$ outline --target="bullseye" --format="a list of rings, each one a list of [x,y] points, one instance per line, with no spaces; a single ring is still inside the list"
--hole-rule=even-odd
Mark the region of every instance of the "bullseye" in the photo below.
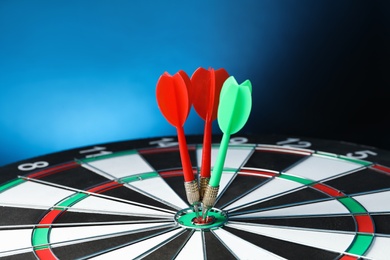
[[[185,228],[200,230],[208,230],[217,228],[222,226],[228,221],[228,217],[227,213],[223,211],[216,208],[211,208],[208,213],[207,217],[204,219],[195,212],[190,208],[187,208],[177,212],[174,218],[177,224]]]
[[[192,223],[199,226],[206,225],[208,225],[214,223],[215,219],[215,218],[211,216],[207,216],[204,220],[204,218],[200,216],[201,217],[196,217],[192,219]]]

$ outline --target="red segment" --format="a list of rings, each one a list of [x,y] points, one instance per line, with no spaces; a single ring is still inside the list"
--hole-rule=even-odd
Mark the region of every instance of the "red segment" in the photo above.
[[[260,170],[252,169],[246,169],[242,168],[240,171],[240,173],[245,175],[245,173],[252,174],[264,175],[266,176],[273,177],[278,175],[277,173],[264,171]]]
[[[179,150],[178,146],[172,146],[174,147],[158,148],[152,149],[138,150],[139,154],[152,154],[164,152],[179,152]],[[194,151],[196,149],[195,146],[188,146],[188,150],[190,151]]]
[[[348,255],[344,255],[340,258],[338,259],[341,260],[356,260],[359,258],[357,257]]]
[[[164,178],[171,177],[183,176],[183,172],[180,168],[180,170],[174,170],[159,172],[159,175]],[[193,169],[193,174],[196,174],[197,172],[197,171]]]
[[[113,181],[110,182],[106,183],[95,187],[88,190],[87,191],[87,192],[96,193],[100,193],[119,187],[124,185],[117,182]]]
[[[357,224],[357,232],[372,233],[374,233],[374,224],[370,216],[368,215],[356,215],[353,217],[355,217]]]
[[[371,167],[374,169],[379,170],[384,172],[390,175],[390,168],[380,165],[375,165]]]
[[[34,173],[27,176],[29,178],[35,178],[37,179],[42,178],[49,175],[62,171],[78,167],[79,165],[78,163],[74,162],[70,162],[68,163],[67,163],[59,165]]]
[[[64,211],[61,210],[52,210],[43,217],[39,223],[39,224],[44,225],[49,225],[46,227],[49,227],[54,221],[57,217],[59,215]]]
[[[312,154],[313,152],[309,150],[301,149],[296,149],[288,147],[271,147],[273,148],[265,147],[257,147],[256,150],[261,151],[273,152],[277,153],[294,154],[298,154],[305,155],[307,156]]]
[[[333,197],[337,197],[344,196],[346,195],[340,191],[333,188],[324,184],[318,183],[316,185],[315,183],[312,187],[325,193]]]
[[[51,250],[50,248],[46,248],[44,249],[36,250],[35,252],[38,258],[44,260],[56,260],[58,259]]]

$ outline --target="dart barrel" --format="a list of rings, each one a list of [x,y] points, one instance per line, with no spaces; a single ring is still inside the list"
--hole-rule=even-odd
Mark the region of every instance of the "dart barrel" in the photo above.
[[[214,204],[216,200],[218,194],[219,186],[215,187],[208,185],[204,194],[204,196],[202,202],[203,203],[203,207],[208,209],[212,207]]]
[[[206,190],[208,186],[210,178],[201,177],[200,180],[199,184],[200,188],[199,186],[200,192],[200,200],[202,200],[204,196]]]
[[[199,202],[200,198],[199,197],[199,189],[198,182],[195,180],[188,182],[184,182],[184,185],[188,202],[192,205],[195,203]]]

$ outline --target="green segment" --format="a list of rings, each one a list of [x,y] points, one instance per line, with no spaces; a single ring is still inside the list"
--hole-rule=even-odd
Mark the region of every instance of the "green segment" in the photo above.
[[[368,249],[370,247],[373,240],[373,235],[367,234],[361,234],[357,233],[354,240],[347,251],[349,253],[359,255],[363,255]],[[356,214],[360,214],[362,213],[367,214],[367,212],[363,206],[358,202],[352,198],[348,197],[343,197],[345,198],[338,198],[338,199],[351,213]]]
[[[13,180],[12,180],[4,184],[5,185],[0,186],[0,193],[8,189],[18,185],[26,181],[22,179],[15,179]]]
[[[79,201],[87,197],[89,195],[87,194],[82,193],[78,193],[68,198],[61,202],[57,205],[55,206],[58,206],[60,210],[61,209],[64,207],[69,207],[73,205]]]
[[[226,172],[233,172],[233,173],[237,171],[237,169],[231,168],[224,168],[223,171]]]
[[[372,164],[373,163],[362,160],[353,158],[346,156],[340,155],[339,158],[344,160],[359,164],[363,165],[364,166],[368,166]]]
[[[146,179],[158,177],[160,175],[156,172],[149,172],[151,173],[146,173],[130,176],[121,178],[119,181],[121,183],[127,183],[141,180],[145,180]]]
[[[372,243],[374,236],[369,234],[361,234],[359,233],[355,235],[355,238],[346,252],[348,253],[362,256],[368,250]],[[349,197],[345,197],[336,199],[341,203],[353,214],[366,214],[368,213],[364,207],[360,203],[354,199]],[[329,157],[336,158],[348,161],[362,165],[367,166],[371,164],[365,161],[360,160],[344,156],[337,155],[319,152],[318,154]],[[290,175],[286,174],[281,174],[277,177],[297,182],[307,185],[313,184],[314,182],[310,180]]]
[[[350,247],[347,251],[347,253],[355,254],[358,255],[362,255],[367,251],[371,244],[374,238],[374,236],[373,235],[365,234],[357,234],[354,241]]]
[[[286,174],[280,174],[278,177],[289,180],[297,182],[302,184],[309,185],[313,184],[314,182],[311,180],[299,177]]]
[[[32,235],[32,244],[36,251],[37,250],[38,250],[46,248],[49,246],[49,232],[50,228],[35,228]]]
[[[228,168],[227,167],[223,168],[223,171],[226,172],[233,172],[234,173],[238,171],[238,169],[232,168]]]
[[[351,213],[356,214],[363,213],[367,213],[367,212],[363,206],[355,200],[349,197],[345,197],[343,198],[338,198],[338,199]]]
[[[104,155],[88,158],[82,159],[81,162],[88,163],[98,160],[104,159],[108,159],[110,158],[122,156],[135,154],[138,152],[135,150],[129,150],[125,151],[117,152],[113,153]]]
[[[250,150],[251,150],[256,147],[256,144],[246,143],[242,143],[238,144],[234,143],[230,143],[230,147],[235,149]],[[212,144],[212,148],[219,148],[220,145],[218,144]],[[198,146],[198,148],[202,148],[204,146]]]
[[[329,157],[336,158],[339,156],[336,154],[330,153],[319,151],[317,151],[316,154]]]
[[[330,153],[322,152],[316,152],[316,154],[329,157],[341,159],[347,161],[358,164],[365,166],[368,166],[372,164],[371,162],[366,161],[350,157],[342,155],[338,155]]]

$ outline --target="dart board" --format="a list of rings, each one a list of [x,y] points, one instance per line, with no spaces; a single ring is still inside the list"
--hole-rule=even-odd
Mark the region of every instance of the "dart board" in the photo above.
[[[4,166],[0,170],[0,258],[11,259],[255,259],[390,259],[390,153],[370,147],[341,142],[273,135],[261,136],[244,136],[231,137],[216,203],[209,213],[215,220],[201,226],[192,221],[192,211],[186,200],[179,150],[176,137],[168,137],[127,141],[96,145],[47,155]],[[202,136],[188,136],[187,141],[194,173],[198,173],[201,166]],[[213,136],[212,164],[218,152],[220,136]]]

